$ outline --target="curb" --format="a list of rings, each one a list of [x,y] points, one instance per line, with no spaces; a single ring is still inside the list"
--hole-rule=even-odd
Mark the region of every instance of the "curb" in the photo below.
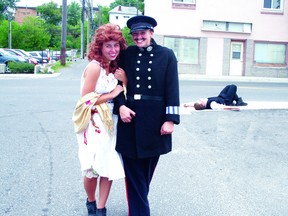
[[[0,74],[0,79],[33,79],[46,78],[50,78],[59,76],[62,73],[55,73],[51,74]]]
[[[186,81],[184,80],[191,81],[215,81],[244,82],[266,82],[283,83],[287,83],[288,85],[288,78],[283,78],[263,77],[246,77],[226,76],[216,76],[200,75],[180,74],[179,75],[179,80]],[[33,79],[57,77],[57,76],[61,75],[61,72],[57,73],[49,74],[0,74],[0,79],[20,79],[18,78],[25,79],[29,79],[27,78]]]
[[[179,80],[187,80],[192,81],[190,80],[201,81],[226,81],[249,82],[267,82],[284,83],[288,83],[288,78],[283,78],[265,77],[254,77],[236,76],[215,76],[203,75],[199,75],[181,74],[180,72],[179,76]]]
[[[288,108],[288,102],[274,102],[268,101],[270,102],[264,101],[248,101],[247,100],[248,104],[247,106],[238,107],[241,109],[238,111],[251,110],[269,110],[273,109],[282,110],[287,110]],[[212,109],[202,110],[198,111],[191,107],[184,107],[184,104],[181,104],[180,107],[180,115],[190,115],[194,112],[217,111],[224,111],[226,112],[230,110],[210,110]]]

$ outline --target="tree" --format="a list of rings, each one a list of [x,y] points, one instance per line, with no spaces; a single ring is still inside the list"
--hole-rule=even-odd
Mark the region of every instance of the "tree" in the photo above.
[[[74,1],[72,3],[68,5],[67,14],[67,21],[68,25],[76,26],[77,25],[80,23],[81,15],[81,8],[80,4],[79,4]]]
[[[8,32],[8,26],[9,24],[7,20],[0,20],[0,33],[1,31],[0,38],[0,47],[8,47],[8,36],[7,38]]]
[[[46,24],[59,25],[62,19],[61,13],[61,9],[59,8],[58,7],[57,3],[55,3],[51,1],[51,2],[43,4],[42,5],[37,7],[37,12],[39,12],[42,19],[44,19]]]
[[[98,6],[99,10],[99,12],[95,14],[94,18],[94,22],[95,22],[97,26],[99,26],[103,24],[105,24],[109,22],[109,11],[112,10],[108,7],[103,6],[102,8],[102,6]]]
[[[44,22],[43,20],[36,17],[29,16],[24,19],[24,21],[22,25],[22,33],[21,43],[19,43],[16,47],[26,50],[42,50],[47,48],[49,44],[50,39],[50,35],[44,27]]]
[[[0,0],[0,20],[5,18],[6,20],[7,18],[8,17],[10,12],[14,10],[16,7],[16,3],[20,1],[21,0]]]
[[[132,37],[130,33],[130,29],[128,27],[124,27],[122,30],[123,35],[128,45],[134,45],[134,43]]]

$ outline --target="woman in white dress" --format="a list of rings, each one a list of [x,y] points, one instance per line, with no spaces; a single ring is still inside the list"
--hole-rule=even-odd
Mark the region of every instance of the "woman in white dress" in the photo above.
[[[96,102],[92,104],[91,113],[91,118],[87,128],[83,131],[77,133],[77,139],[79,147],[79,158],[84,179],[84,187],[87,194],[87,199],[86,204],[88,212],[88,216],[106,216],[106,209],[105,207],[113,180],[119,179],[125,177],[121,155],[115,151],[116,137],[118,116],[113,114],[113,99],[123,91],[123,87],[119,85],[117,80],[114,75],[116,72],[120,81],[124,81],[125,77],[121,79],[121,74],[125,74],[123,70],[117,67],[117,63],[120,51],[126,49],[127,45],[119,26],[111,24],[105,24],[98,28],[91,44],[88,56],[89,63],[84,70],[81,80],[81,98],[89,93],[94,92],[98,95]],[[100,110],[96,108],[105,102],[110,109],[109,111],[112,117],[113,123],[112,127],[112,132],[108,130],[100,114]],[[98,178],[99,180],[99,196],[96,203],[96,191]]]

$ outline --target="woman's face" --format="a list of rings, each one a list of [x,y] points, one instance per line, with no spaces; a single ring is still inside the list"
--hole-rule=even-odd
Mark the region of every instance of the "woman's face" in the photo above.
[[[118,55],[119,55],[120,49],[120,43],[117,41],[107,41],[109,42],[104,42],[102,48],[102,55],[109,61],[115,60]]]
[[[147,30],[140,30],[135,32],[134,32],[130,35],[132,35],[132,38],[135,44],[139,47],[144,47],[142,48],[148,47],[151,43],[151,39],[153,35],[153,31]]]

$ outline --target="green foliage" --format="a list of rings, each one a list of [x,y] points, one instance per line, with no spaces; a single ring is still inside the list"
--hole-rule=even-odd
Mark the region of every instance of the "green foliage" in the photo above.
[[[112,10],[108,7],[101,7],[101,14],[100,12],[101,18],[101,23],[100,21],[99,25],[105,24],[109,22],[109,11]]]
[[[8,25],[9,25],[7,20],[0,20],[0,33],[1,31],[0,36],[0,47],[8,47]]]
[[[62,27],[60,24],[62,20],[62,9],[58,8],[57,4],[52,1],[51,2],[37,7],[37,11],[40,12],[40,17],[26,17],[22,25],[12,21],[12,48],[17,48],[29,51],[36,50],[41,50],[49,48],[51,50],[60,50],[61,44],[61,33]],[[82,7],[74,0],[71,4],[67,6],[67,25],[66,48],[67,50],[72,49],[81,49],[81,13]],[[108,7],[103,7],[99,5],[99,13],[94,14],[93,21],[94,19],[94,27],[96,27],[109,22],[109,11],[118,5],[129,6],[135,6],[142,12],[144,8],[144,0],[116,0]],[[8,47],[8,30],[9,22],[6,20],[0,20],[0,47]],[[3,11],[13,7],[18,0],[0,0],[0,11]],[[90,38],[87,37],[87,30],[88,22],[85,20],[84,27],[84,53],[87,47],[87,39],[90,43]],[[131,45],[133,42],[128,28],[124,28],[123,32],[128,44]],[[96,29],[94,29],[89,32],[93,35]]]
[[[0,0],[0,20],[5,19],[3,18],[8,19],[9,16],[11,16],[11,11],[16,8],[16,3],[20,1],[21,0]]]
[[[22,48],[20,49],[29,50],[42,50],[47,48],[48,47],[51,36],[43,26],[44,26],[44,22],[43,20],[36,17],[32,17],[30,16],[26,17],[24,22],[22,25],[22,30],[23,36],[21,41],[20,44],[14,44],[13,47]]]
[[[21,44],[24,36],[25,35],[23,31],[22,30],[22,26],[18,23],[14,21],[11,22],[12,36],[12,42],[11,40],[12,46],[19,44]],[[7,41],[7,48],[8,46],[8,39]]]
[[[133,42],[131,34],[130,33],[129,34],[130,30],[128,27],[124,27],[122,30],[123,35],[128,45],[134,45],[134,42]]]
[[[73,63],[69,62],[66,62],[66,65],[61,65],[61,61],[60,60],[56,62],[52,65],[51,69],[55,72],[57,72],[63,68],[64,68],[71,65]]]
[[[58,25],[61,21],[62,19],[62,15],[60,7],[59,9],[57,4],[51,1],[48,3],[42,4],[41,6],[37,7],[37,12],[41,13],[40,14],[40,17],[44,19],[46,24]]]
[[[60,41],[61,41],[61,33],[62,29],[61,29],[62,27],[58,25],[47,24],[47,22],[44,26],[44,27],[51,37],[50,38],[48,46],[50,49],[56,46],[57,42]]]
[[[74,1],[69,5],[67,7],[67,21],[68,25],[75,26],[76,26],[80,23],[81,17],[81,6],[77,3]]]
[[[8,64],[10,72],[11,73],[34,73],[34,64],[28,63],[11,62],[8,63]]]

